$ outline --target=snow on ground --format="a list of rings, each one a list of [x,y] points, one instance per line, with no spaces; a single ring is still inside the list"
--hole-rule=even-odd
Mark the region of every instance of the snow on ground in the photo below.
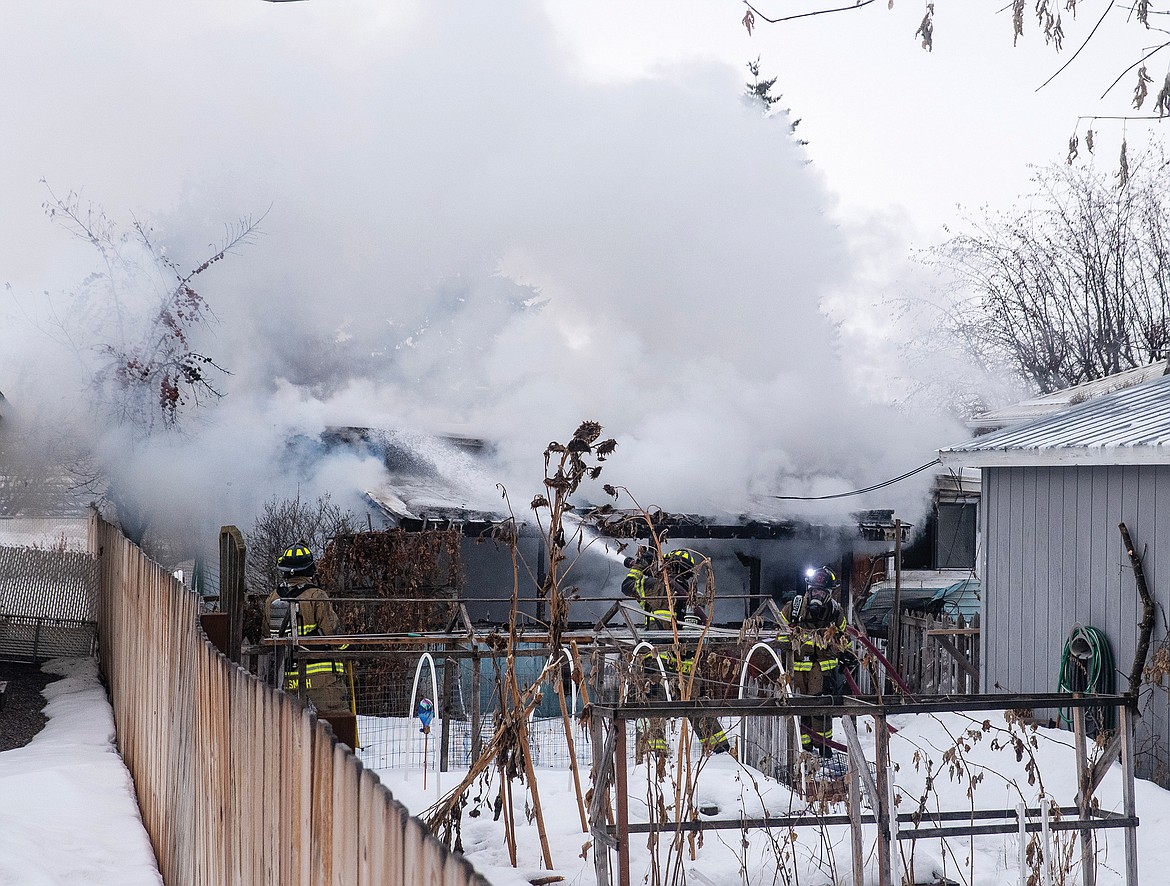
[[[92,658],[58,659],[46,664],[42,670],[64,676],[45,688],[47,725],[27,746],[0,753],[0,883],[4,886],[62,886],[81,883],[87,886],[157,886],[162,883],[151,845],[140,817],[131,778],[114,744],[114,718]]]
[[[1036,808],[1042,788],[1061,806],[1075,805],[1075,754],[1070,733],[1009,723],[1001,712],[972,715],[950,714],[892,717],[891,755],[897,767],[895,778],[900,813],[916,808],[929,776],[933,786],[925,805],[928,810],[1013,809],[1021,802]],[[778,883],[805,886],[852,882],[851,848],[847,826],[799,828],[794,844],[783,831],[706,830],[693,860],[687,846],[683,861],[687,883],[711,886]],[[976,886],[1020,882],[1019,839],[1013,835],[975,838],[925,839],[902,847],[919,883],[950,881]],[[809,804],[783,785],[726,755],[706,759],[697,775],[695,806],[719,808],[710,819],[789,815],[809,810]],[[462,837],[467,858],[497,886],[522,886],[551,872],[543,869],[537,829],[534,822],[518,821],[518,867],[511,868],[500,822],[493,821],[490,806],[498,786],[475,787],[463,818]],[[571,774],[566,770],[538,770],[538,788],[556,874],[567,884],[595,884],[592,850],[582,855],[589,837],[582,832]],[[1170,794],[1149,782],[1137,782],[1139,876],[1143,883],[1165,882],[1170,865],[1170,842],[1163,838],[1170,808]],[[643,765],[630,770],[630,821],[647,821],[648,802],[673,802],[675,770],[661,781]],[[421,771],[396,768],[378,773],[397,798],[417,815],[438,797],[433,770],[424,792]],[[1099,831],[1098,884],[1124,884],[1124,831]],[[652,857],[644,834],[631,837],[632,883],[647,882]],[[1122,811],[1121,767],[1115,765],[1097,791],[1102,809]],[[1053,839],[1072,861],[1072,882],[1079,882],[1080,849],[1074,834],[1064,832]],[[863,828],[868,883],[877,883],[874,825]],[[872,761],[872,730],[859,720],[860,739]],[[455,787],[463,774],[455,771],[441,774],[443,791]],[[531,807],[523,785],[514,785],[516,809]],[[845,814],[844,803],[818,807],[830,814]],[[1029,763],[1033,761],[1040,781],[1029,785]],[[481,798],[481,814],[471,817],[477,795]],[[659,854],[660,864],[668,861],[665,847]],[[967,794],[974,778],[973,801]],[[961,752],[943,757],[956,746]]]
[[[48,725],[28,746],[0,753],[0,886],[85,883],[102,886],[162,883],[135,803],[131,779],[114,747],[112,714],[91,659],[62,659],[44,667],[65,677],[46,688]],[[967,793],[972,776],[983,776],[974,789],[974,806],[1007,810],[1022,801],[1035,805],[1040,787],[1029,783],[1028,763],[1034,759],[1044,787],[1061,805],[1071,805],[1075,791],[1075,757],[1069,732],[1039,729],[1035,747],[1026,742],[1019,760],[1011,735],[1027,739],[1029,734],[996,713],[970,717],[954,714],[891,718],[898,731],[891,740],[901,812],[914,807],[929,776],[935,788],[927,807],[952,811],[972,808]],[[684,853],[685,882],[702,886],[784,883],[804,886],[851,881],[851,860],[847,827],[800,828],[795,843],[785,843],[785,832],[706,831],[693,859]],[[544,875],[536,825],[521,818],[518,822],[519,865],[510,866],[501,823],[493,820],[490,805],[497,783],[474,788],[463,818],[462,839],[468,859],[496,886],[523,886]],[[1018,843],[1011,835],[968,839],[924,840],[916,844],[913,862],[917,883],[947,879],[972,886],[1019,882]],[[711,818],[789,814],[806,807],[789,789],[725,755],[705,760],[696,780],[696,804],[720,810]],[[590,838],[582,832],[572,777],[567,769],[539,769],[538,788],[556,872],[569,884],[589,886],[595,882],[592,851],[583,851]],[[1170,793],[1141,780],[1137,784],[1139,875],[1143,883],[1165,883],[1170,869]],[[422,770],[397,767],[378,772],[395,796],[418,814],[459,781],[462,772],[428,773],[425,790]],[[646,821],[647,802],[661,785],[665,803],[672,799],[673,768],[662,781],[644,765],[630,770],[630,820]],[[1103,837],[1097,881],[1103,885],[1124,883],[1123,831]],[[1103,809],[1122,810],[1120,767],[1114,766],[1097,793]],[[644,882],[651,856],[644,836],[631,838],[634,883]],[[869,884],[875,882],[873,826],[865,828]],[[961,771],[953,773],[943,755],[958,745]],[[523,784],[513,787],[518,812],[530,804]],[[872,735],[859,723],[862,741],[872,747]],[[1073,843],[1071,857],[1077,862],[1080,850]]]

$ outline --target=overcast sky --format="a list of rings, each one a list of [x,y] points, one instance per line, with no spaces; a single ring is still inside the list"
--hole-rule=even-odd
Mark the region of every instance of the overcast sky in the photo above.
[[[197,265],[240,217],[263,217],[260,236],[197,279],[220,323],[200,345],[233,373],[219,382],[227,396],[175,435],[137,449],[136,480],[186,506],[238,510],[245,525],[257,502],[311,479],[273,470],[288,434],[340,423],[468,433],[498,441],[501,462],[480,483],[484,497],[502,480],[521,502],[535,491],[544,444],[595,418],[622,443],[605,477],[668,509],[738,512],[775,509],[768,494],[826,494],[872,484],[922,463],[966,433],[957,423],[922,409],[890,409],[914,350],[890,318],[887,301],[925,285],[906,255],[936,240],[958,204],[1008,201],[1026,187],[1028,163],[1060,158],[1084,100],[1115,65],[1111,58],[1036,98],[1031,90],[1056,66],[1029,22],[1029,46],[1012,51],[1008,22],[989,4],[940,3],[933,54],[912,39],[922,9],[903,3],[744,32],[740,4],[523,2],[510,5],[246,0],[45,4],[10,0],[0,13],[0,110],[8,137],[0,141],[0,281],[5,282],[0,387],[16,403],[43,405],[55,428],[69,416],[91,431],[84,380],[116,332],[70,299],[100,257],[44,216],[47,193],[76,191],[124,225],[141,218],[181,266]],[[748,61],[757,57],[800,122],[807,149],[793,143],[784,118],[766,119],[740,101]],[[315,478],[336,492],[377,483],[377,465],[346,462]],[[921,483],[847,505],[920,507]],[[143,286],[124,295],[131,309],[146,317],[156,291]],[[103,430],[105,446],[120,459],[130,446],[123,435]]]
[[[1097,24],[1106,4],[1082,2],[1076,19],[1062,9],[1065,43],[1061,53],[1046,45],[1028,3],[1023,36],[1013,44],[1010,5],[996,0],[939,0],[935,5],[934,51],[924,51],[915,35],[926,4],[903,0],[875,2],[861,9],[774,24],[759,20],[751,36],[739,22],[747,8],[741,3],[598,1],[584,17],[577,3],[555,0],[548,5],[579,70],[602,81],[647,75],[666,65],[706,58],[737,64],[760,57],[762,72],[779,78],[776,86],[799,119],[814,162],[827,174],[848,218],[869,211],[893,213],[923,241],[935,237],[938,226],[954,221],[956,205],[1007,204],[1027,189],[1028,165],[1064,161],[1069,137],[1076,133],[1083,139],[1087,129],[1095,129],[1104,163],[1114,165],[1123,136],[1133,145],[1161,132],[1161,124],[1077,118],[1149,113],[1154,90],[1141,113],[1129,108],[1136,74],[1130,73],[1101,100],[1113,80],[1165,36],[1129,21],[1129,8],[1113,7],[1078,57],[1053,79]],[[774,0],[755,7],[772,18],[849,4]],[[1167,72],[1166,59],[1156,55],[1147,65],[1157,87]]]

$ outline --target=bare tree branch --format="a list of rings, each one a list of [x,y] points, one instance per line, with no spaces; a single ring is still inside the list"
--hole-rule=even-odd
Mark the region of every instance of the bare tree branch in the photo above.
[[[1072,64],[1084,49],[1097,31],[1115,4],[1115,0],[1110,0],[1109,4],[1104,11],[1096,24],[1078,48],[1068,60],[1053,74],[1043,83],[1034,90],[1038,92],[1050,83],[1066,69]]]
[[[764,21],[772,24],[815,16],[852,11],[869,5],[876,0],[861,0],[848,6],[823,9],[797,14],[774,18],[770,18],[764,15],[751,3],[744,0],[745,4],[753,14]]]
[[[1170,342],[1170,202],[1170,176],[1161,157],[1147,155],[1129,167],[1127,180],[1110,181],[1106,175],[1060,165],[1037,173],[1038,192],[1027,209],[1010,215],[984,216],[932,253],[966,285],[968,295],[957,303],[944,324],[944,334],[984,363],[1001,364],[1044,394],[1165,358]]]

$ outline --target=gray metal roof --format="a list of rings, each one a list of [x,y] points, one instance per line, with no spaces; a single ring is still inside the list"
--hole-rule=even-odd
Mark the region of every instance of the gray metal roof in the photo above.
[[[977,467],[1080,464],[1091,465],[1170,464],[1170,376],[1160,376],[1149,381],[1069,407],[1055,414],[1001,430],[939,451],[944,464]]]
[[[1167,372],[1167,361],[1161,360],[1148,365],[1127,370],[1058,391],[1033,397],[1005,407],[981,413],[966,421],[967,426],[973,430],[986,429],[994,430],[1047,416],[1076,404],[1124,389],[1161,376]]]

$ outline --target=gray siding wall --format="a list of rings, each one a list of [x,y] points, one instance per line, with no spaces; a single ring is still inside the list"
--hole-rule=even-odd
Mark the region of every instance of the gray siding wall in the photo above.
[[[1123,692],[1135,652],[1141,608],[1130,563],[1117,524],[1125,522],[1139,551],[1144,553],[1143,566],[1149,588],[1159,606],[1154,633],[1155,645],[1165,637],[1165,620],[1170,609],[1170,465],[988,468],[983,471],[984,588],[983,607],[983,683],[985,692],[1056,692],[1061,654],[1071,628],[1078,623],[1094,626],[1109,636],[1117,668],[1117,689]],[[1145,691],[1138,745],[1150,752],[1141,770],[1166,780],[1168,722],[1166,689]]]

